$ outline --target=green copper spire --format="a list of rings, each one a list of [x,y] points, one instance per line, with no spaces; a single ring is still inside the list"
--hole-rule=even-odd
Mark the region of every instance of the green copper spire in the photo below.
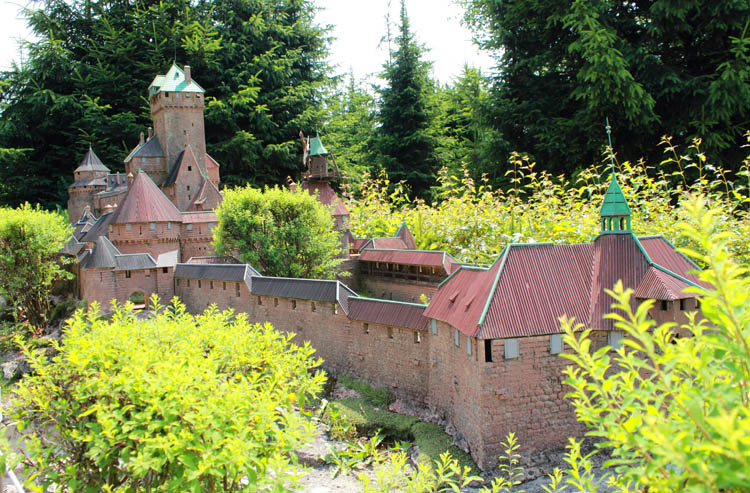
[[[631,212],[626,199],[615,177],[614,160],[610,135],[611,129],[607,118],[606,129],[608,135],[611,167],[611,179],[599,214],[601,219],[601,228],[602,232],[610,232],[631,231]]]
[[[316,131],[316,138],[311,138],[309,143],[310,149],[310,156],[323,155],[327,155],[328,152],[323,145]]]

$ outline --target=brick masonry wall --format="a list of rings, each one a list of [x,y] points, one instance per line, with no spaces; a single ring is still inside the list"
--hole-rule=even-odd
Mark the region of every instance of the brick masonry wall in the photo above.
[[[428,334],[430,354],[428,363],[430,367],[429,382],[426,402],[429,406],[445,416],[456,428],[469,445],[472,456],[477,460],[481,458],[484,445],[482,419],[479,403],[480,389],[479,373],[475,338],[470,340],[472,347],[470,356],[466,351],[467,337],[459,333],[459,347],[454,344],[454,329],[447,323],[437,322],[437,335],[430,330]]]
[[[277,329],[296,334],[296,343],[301,344],[307,341],[317,350],[316,354],[324,360],[326,369],[334,374],[346,373],[364,379],[374,385],[389,388],[396,396],[404,396],[414,400],[425,401],[429,369],[428,365],[429,339],[425,333],[420,334],[420,343],[415,342],[414,330],[394,327],[389,331],[387,326],[369,323],[369,333],[365,333],[362,322],[350,321],[339,305],[335,303],[251,295],[244,282],[240,287],[240,297],[236,297],[236,283],[227,282],[227,289],[223,290],[223,281],[213,281],[213,289],[210,282],[202,279],[199,287],[198,280],[191,279],[189,287],[185,278],[176,282],[176,293],[192,313],[200,312],[212,303],[223,309],[229,307],[248,314],[248,319],[253,322],[269,322]]]
[[[433,284],[409,282],[400,280],[384,279],[379,277],[369,276],[363,273],[359,273],[358,283],[361,289],[367,292],[373,297],[383,299],[410,302],[421,303],[421,294],[425,294],[429,300],[437,290],[437,286]]]
[[[568,437],[580,437],[584,431],[584,426],[576,421],[573,406],[563,397],[570,389],[562,383],[565,378],[562,371],[571,363],[566,359],[550,352],[550,336],[520,337],[518,358],[506,360],[504,356],[506,340],[492,340],[492,362],[484,362],[484,341],[479,341],[481,348],[478,365],[478,373],[481,387],[477,402],[481,410],[480,419],[484,441],[483,448],[474,458],[485,469],[495,467],[498,455],[503,452],[502,444],[509,432],[514,432],[523,451],[538,451],[547,448],[560,448],[566,444]],[[607,344],[607,332],[593,332],[592,337],[592,348],[597,349]],[[564,347],[565,352],[571,352],[570,347]]]

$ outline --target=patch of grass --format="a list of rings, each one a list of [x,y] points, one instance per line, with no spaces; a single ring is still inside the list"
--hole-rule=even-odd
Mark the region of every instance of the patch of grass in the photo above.
[[[385,409],[393,402],[393,398],[388,390],[384,388],[375,388],[365,382],[352,378],[347,375],[342,375],[339,380],[339,383],[350,389],[355,390],[366,401],[376,407]]]
[[[419,421],[412,426],[411,430],[414,437],[415,444],[419,447],[420,455],[418,461],[429,459],[433,462],[439,460],[440,455],[446,451],[450,453],[453,458],[457,460],[462,469],[466,466],[471,468],[472,473],[478,473],[479,469],[469,454],[465,452],[453,444],[450,436],[439,425],[432,423],[427,423]]]
[[[451,437],[439,426],[435,424],[422,422],[417,417],[396,414],[375,406],[366,399],[346,398],[335,402],[338,413],[338,418],[352,424],[360,435],[369,436],[375,435],[379,430],[388,440],[413,441],[419,448],[419,462],[432,463],[439,460],[440,454],[447,451],[458,461],[461,466],[469,466],[474,473],[480,471],[469,455],[453,445]]]

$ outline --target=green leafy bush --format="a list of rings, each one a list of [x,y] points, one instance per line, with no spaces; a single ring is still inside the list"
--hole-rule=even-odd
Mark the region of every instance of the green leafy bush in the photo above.
[[[614,481],[620,485],[630,484],[647,491],[713,491],[736,492],[750,490],[750,336],[750,280],[747,268],[738,264],[728,250],[735,239],[723,221],[726,212],[716,208],[706,208],[706,199],[695,195],[682,204],[689,221],[680,225],[697,248],[681,250],[707,267],[699,275],[716,289],[694,289],[699,294],[701,313],[689,313],[689,322],[679,328],[689,337],[675,337],[675,324],[658,325],[647,315],[654,302],[646,301],[633,311],[629,303],[634,293],[618,284],[610,293],[619,312],[608,315],[626,335],[623,346],[615,351],[606,347],[591,353],[589,330],[578,336],[575,331],[583,327],[564,320],[565,340],[575,352],[564,355],[576,363],[565,370],[578,420],[589,426],[588,435],[603,439],[599,447],[611,447],[611,460],[616,472]],[[581,479],[581,484],[591,484],[589,477]]]
[[[507,174],[511,184],[507,190],[492,190],[486,180],[473,180],[465,168],[462,176],[454,176],[444,169],[438,176],[437,201],[431,205],[419,200],[412,203],[400,184],[392,184],[386,175],[364,177],[355,199],[350,193],[347,205],[350,211],[352,232],[359,237],[391,236],[405,220],[415,237],[419,249],[443,249],[465,262],[490,263],[508,243],[549,241],[556,243],[574,243],[591,241],[599,231],[599,211],[609,176],[608,166],[591,166],[570,177],[564,175],[554,176],[545,171],[537,171],[536,163],[515,152],[511,157]],[[736,167],[740,170],[734,177],[706,162],[698,140],[682,152],[668,139],[663,139],[665,160],[657,166],[626,162],[617,165],[616,174],[633,212],[633,230],[638,235],[662,234],[679,246],[695,246],[691,239],[681,236],[677,226],[686,212],[679,202],[686,192],[705,194],[711,202],[722,206],[721,221],[724,229],[734,231],[734,238],[728,246],[741,262],[750,263],[750,174],[750,158]]]
[[[332,278],[336,275],[338,266],[343,260],[335,258],[340,250],[340,243],[329,209],[308,193],[302,190],[292,191],[276,187],[263,190],[247,187],[225,190],[223,200],[217,210],[218,225],[214,230],[214,246],[218,255],[238,253],[241,260],[259,268],[266,275],[283,277],[310,278]]]
[[[50,310],[49,293],[53,282],[73,276],[64,270],[58,253],[70,237],[71,229],[62,215],[31,206],[27,203],[15,209],[0,207],[0,293],[14,309],[13,313],[17,322],[27,325],[37,334],[46,327]]]
[[[131,304],[116,306],[110,322],[100,320],[95,303],[86,314],[79,309],[68,322],[62,343],[55,345],[59,353],[51,358],[25,348],[34,373],[19,383],[11,410],[12,418],[18,420],[25,440],[26,467],[38,473],[35,489],[56,483],[75,491],[241,491],[249,484],[256,489],[279,489],[294,480],[295,455],[290,453],[311,440],[315,427],[303,409],[307,400],[319,393],[325,377],[314,369],[320,364],[309,345],[296,346],[291,343],[292,336],[275,331],[270,325],[250,324],[244,315],[210,308],[200,315],[191,316],[177,299],[168,307],[160,306],[157,296],[150,299],[155,314],[148,319],[136,315]]]

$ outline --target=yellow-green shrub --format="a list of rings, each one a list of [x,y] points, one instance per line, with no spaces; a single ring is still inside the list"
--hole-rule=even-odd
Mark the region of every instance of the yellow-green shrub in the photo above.
[[[240,491],[250,485],[250,489],[276,488],[293,479],[294,451],[312,438],[313,425],[302,409],[306,400],[322,390],[323,374],[313,371],[319,364],[308,344],[300,347],[290,343],[292,336],[275,331],[270,325],[249,324],[245,316],[209,308],[202,315],[190,316],[176,298],[170,307],[159,306],[156,296],[151,301],[155,314],[146,318],[135,314],[131,305],[115,306],[114,314],[108,322],[98,318],[96,305],[86,313],[79,310],[69,321],[58,353],[50,359],[40,354],[29,354],[34,374],[19,383],[11,415],[20,422],[26,441],[27,470],[38,472],[37,487],[53,482],[77,491]]]
[[[597,447],[611,449],[610,463],[616,471],[614,481],[621,486],[630,485],[629,490],[668,491],[710,491],[737,492],[750,490],[750,280],[747,267],[740,266],[728,251],[733,236],[721,224],[722,211],[715,208],[707,209],[705,199],[693,197],[684,204],[690,222],[680,226],[697,245],[696,249],[683,251],[707,267],[700,274],[701,279],[713,285],[716,289],[698,289],[703,320],[693,312],[682,329],[691,336],[675,339],[673,323],[657,325],[647,314],[654,301],[643,302],[635,311],[631,307],[632,290],[624,290],[620,282],[611,292],[618,312],[608,315],[626,335],[622,347],[615,351],[607,347],[592,352],[588,330],[579,336],[576,331],[582,326],[564,320],[565,341],[574,351],[563,355],[575,363],[565,371],[578,420],[590,427],[588,434],[603,439]],[[578,488],[584,491],[594,491],[590,468],[584,467]]]

